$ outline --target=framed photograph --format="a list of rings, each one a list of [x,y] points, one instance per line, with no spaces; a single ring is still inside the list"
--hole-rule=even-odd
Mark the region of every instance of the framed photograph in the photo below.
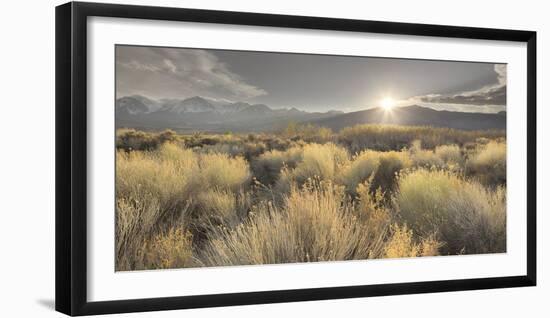
[[[536,285],[536,32],[526,31],[156,7],[72,2],[56,7],[56,310],[71,315],[85,315],[481,289]]]

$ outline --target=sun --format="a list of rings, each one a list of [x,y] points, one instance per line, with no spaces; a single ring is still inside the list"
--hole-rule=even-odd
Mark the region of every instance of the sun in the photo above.
[[[383,98],[380,102],[380,106],[384,109],[388,111],[395,107],[396,103],[394,99],[390,97],[385,97],[387,98]]]

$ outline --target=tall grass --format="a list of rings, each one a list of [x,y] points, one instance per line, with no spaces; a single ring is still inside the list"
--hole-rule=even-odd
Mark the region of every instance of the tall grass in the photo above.
[[[159,133],[149,133],[132,129],[118,129],[116,133],[116,145],[117,149],[123,149],[127,151],[136,150],[153,150],[166,142],[176,142],[178,139],[176,133],[171,130],[166,130]]]
[[[400,176],[399,181],[399,190],[395,197],[396,208],[403,219],[415,233],[423,237],[435,235],[445,243],[444,249],[448,254],[473,253],[504,252],[506,248],[506,233],[505,228],[506,222],[505,191],[501,188],[494,190],[487,189],[477,182],[466,180],[448,171],[420,169]]]
[[[392,151],[386,152],[379,152],[370,150],[366,150],[355,156],[351,162],[344,167],[339,175],[340,182],[345,185],[348,192],[355,193],[358,185],[372,178],[372,190],[379,188],[389,193],[394,188],[396,174],[403,169],[410,167],[411,163],[408,153]]]
[[[358,125],[351,127],[344,128],[338,135],[338,141],[349,149],[353,153],[359,152],[365,149],[369,149],[385,151],[392,150],[400,150],[409,146],[415,140],[420,140],[423,146],[429,149],[434,149],[437,145],[452,144],[462,145],[467,142],[472,142],[481,137],[486,137],[494,139],[505,136],[505,131],[498,130],[486,131],[468,131],[445,128],[439,128],[424,126],[373,125]]]
[[[282,208],[266,203],[253,210],[251,218],[235,229],[230,231],[221,230],[213,234],[208,244],[199,255],[202,264],[208,266],[247,264],[269,264],[376,258],[382,256],[384,249],[384,240],[385,230],[379,231],[380,235],[373,238],[369,236],[370,228],[367,220],[360,221],[353,213],[353,205],[346,199],[342,188],[329,182],[316,185],[308,184],[302,190],[293,187]]]
[[[466,170],[467,174],[476,178],[486,185],[501,185],[506,183],[506,143],[491,141],[484,145],[480,146],[476,153],[466,162]]]
[[[239,216],[235,208],[242,200],[235,197],[233,193],[240,193],[247,187],[251,177],[247,162],[241,157],[233,158],[225,154],[200,154],[174,144],[166,143],[153,151],[118,151],[116,165],[117,221],[116,227],[117,255],[117,270],[125,270],[155,267],[178,266],[183,263],[181,253],[172,255],[175,259],[167,260],[165,254],[163,261],[154,266],[151,255],[160,255],[146,249],[150,246],[159,249],[161,245],[159,239],[165,237],[173,241],[178,239],[183,246],[190,246],[189,224],[196,223],[195,219],[212,221],[217,220],[224,223],[235,223]],[[165,232],[165,228],[180,227],[179,233]],[[211,218],[204,217],[210,213]]]
[[[120,130],[117,134],[116,177],[116,270],[127,270],[342,260],[504,252],[506,247],[506,145],[500,131],[470,132],[439,128],[366,125],[347,128],[338,133],[312,126],[298,126],[277,134],[208,134],[176,135],[172,132],[148,133],[132,130]]]
[[[303,147],[293,147],[285,151],[272,150],[261,155],[252,162],[252,169],[256,178],[262,183],[267,185],[272,184],[276,181],[284,167],[292,169],[295,168],[298,162],[302,161],[303,155]]]
[[[295,169],[286,168],[282,170],[281,175],[276,185],[276,191],[282,194],[288,193],[293,183],[301,185],[310,180],[328,180],[333,181],[337,175],[341,167],[345,166],[349,160],[349,156],[347,150],[341,147],[331,143],[325,144],[309,144],[303,147],[302,160],[296,164]]]

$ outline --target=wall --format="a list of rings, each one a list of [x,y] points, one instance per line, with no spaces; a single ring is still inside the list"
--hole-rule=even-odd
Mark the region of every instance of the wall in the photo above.
[[[63,2],[28,0],[7,2],[2,6],[1,17],[2,46],[0,50],[0,78],[3,84],[0,123],[1,149],[0,162],[0,228],[1,256],[0,269],[1,317],[58,317],[63,316],[53,311],[54,274],[54,6]],[[545,267],[550,251],[542,249],[550,242],[550,235],[542,229],[550,227],[550,219],[544,214],[550,204],[550,197],[545,192],[550,172],[542,163],[550,159],[548,147],[543,138],[550,135],[550,125],[543,125],[550,117],[546,105],[550,100],[550,92],[543,90],[550,85],[549,61],[544,58],[550,56],[550,26],[544,1],[433,1],[332,1],[299,2],[290,0],[264,1],[240,0],[224,1],[220,0],[150,1],[112,1],[117,2],[228,10],[380,20],[534,30],[538,31],[538,106],[539,138],[538,169],[539,287],[480,291],[385,297],[362,299],[252,306],[139,314],[131,317],[175,317],[184,314],[188,317],[277,317],[305,315],[326,317],[350,314],[378,316],[441,317],[489,316],[495,317],[542,316],[550,312],[547,299],[550,292],[550,282]]]

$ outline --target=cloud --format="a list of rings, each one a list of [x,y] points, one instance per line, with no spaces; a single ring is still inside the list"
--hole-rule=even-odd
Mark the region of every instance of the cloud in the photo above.
[[[228,67],[213,54],[203,50],[193,49],[181,49],[146,47],[119,46],[116,51],[117,95],[143,94],[155,98],[184,98],[198,95],[211,98],[243,100],[267,94],[264,90],[248,83],[238,75],[232,72]]]
[[[425,103],[434,103],[470,105],[482,106],[491,105],[506,106],[506,97],[507,89],[506,82],[507,72],[505,64],[495,64],[494,68],[497,83],[471,91],[454,93],[455,94],[431,94],[413,97],[412,99]]]

